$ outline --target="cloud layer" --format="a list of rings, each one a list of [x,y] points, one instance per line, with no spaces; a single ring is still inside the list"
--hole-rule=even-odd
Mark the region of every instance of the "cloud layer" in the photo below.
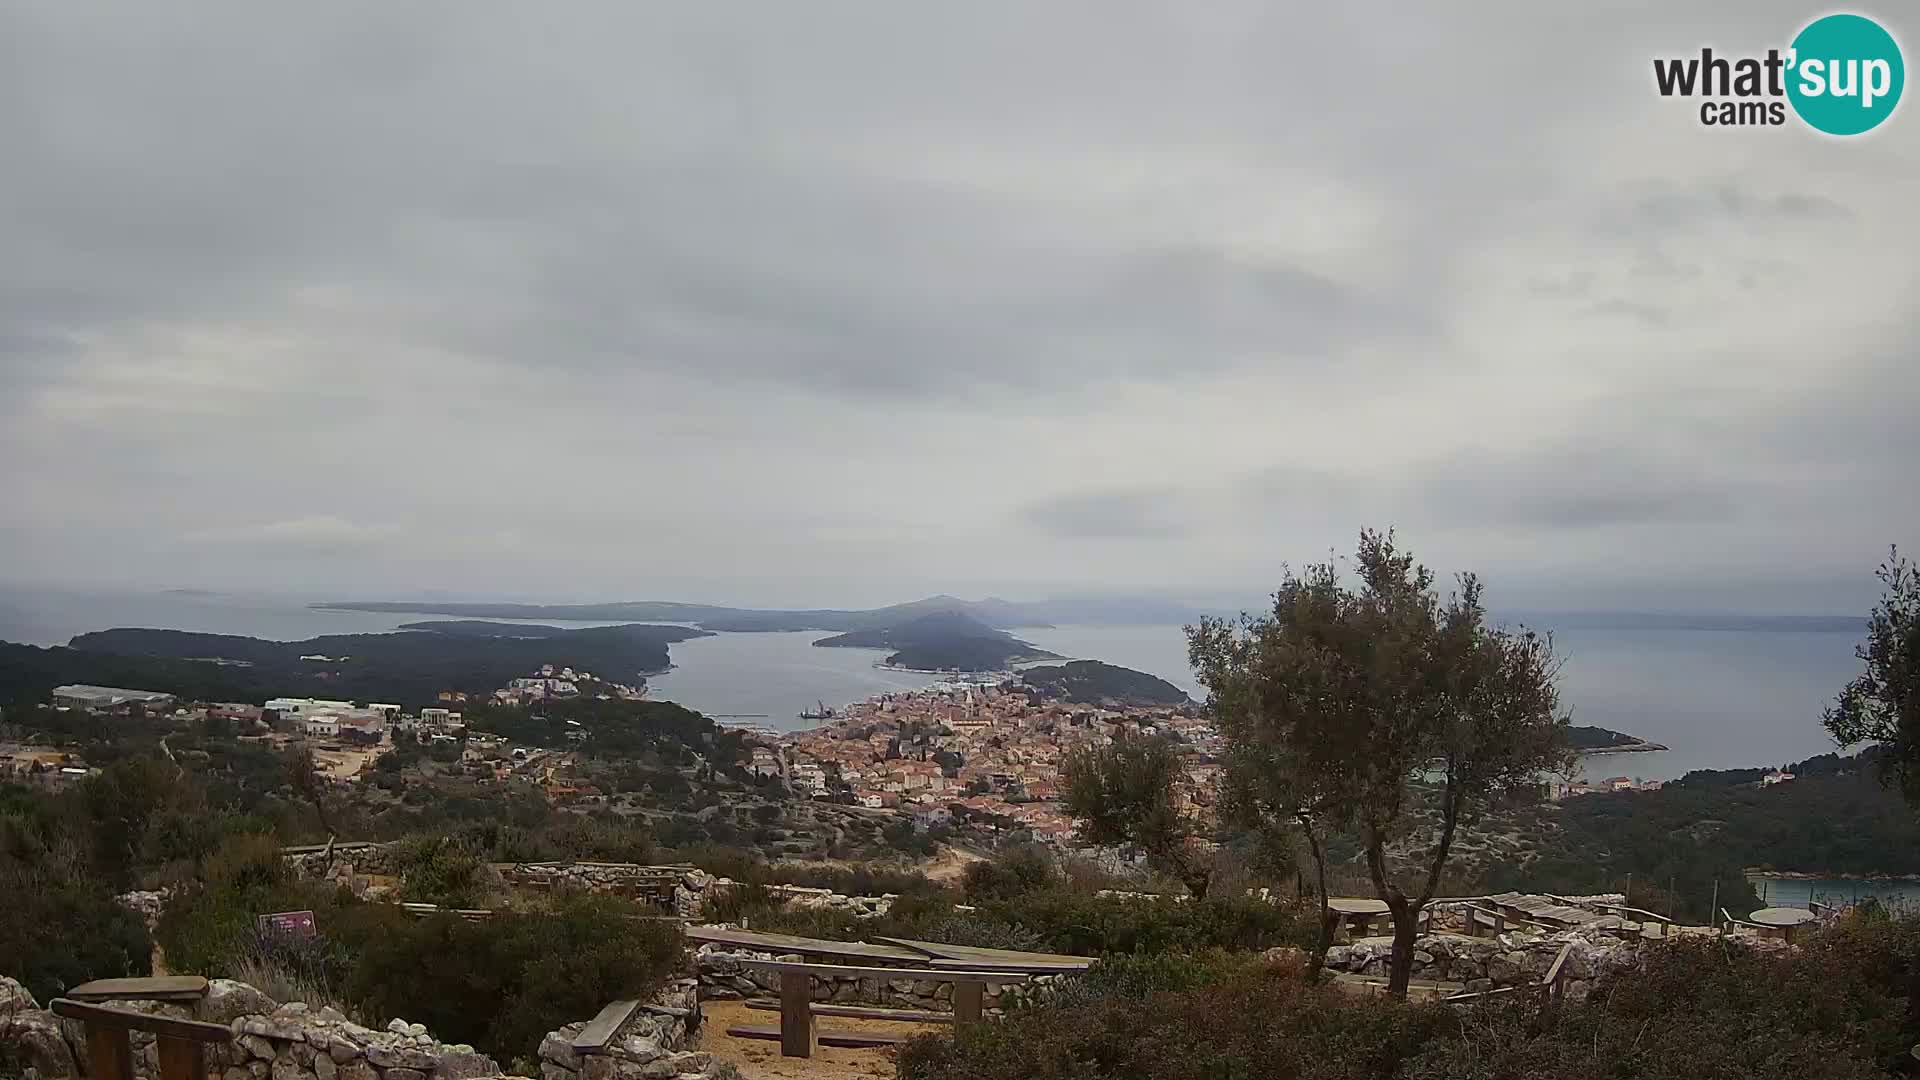
[[[1651,57],[1779,45],[1812,13],[1792,6],[1620,3],[1566,12],[1507,2],[1456,15],[1363,5],[1313,13],[1273,4],[728,5],[687,8],[338,3],[295,13],[213,0],[188,7],[15,3],[0,20],[0,478],[0,578],[110,584],[853,604],[930,592],[1149,588],[1258,596],[1279,571],[1390,523],[1440,568],[1477,567],[1517,603],[1808,610],[1858,608],[1887,542],[1920,543],[1916,497],[1920,123],[1905,115],[1856,143],[1787,128],[1713,131],[1651,89]]]

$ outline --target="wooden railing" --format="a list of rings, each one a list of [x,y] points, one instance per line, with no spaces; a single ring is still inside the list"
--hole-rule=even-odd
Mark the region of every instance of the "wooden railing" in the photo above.
[[[50,1003],[53,1014],[83,1023],[87,1041],[90,1080],[132,1080],[133,1072],[130,1031],[146,1031],[156,1036],[160,1080],[205,1080],[205,1044],[226,1042],[232,1038],[231,1030],[222,1025],[172,1018],[57,997]]]

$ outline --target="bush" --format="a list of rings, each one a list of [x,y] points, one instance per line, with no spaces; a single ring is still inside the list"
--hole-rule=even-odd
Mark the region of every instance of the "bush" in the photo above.
[[[1920,923],[1864,919],[1847,922],[1794,953],[1762,953],[1722,940],[1681,941],[1648,950],[1639,971],[1611,982],[1584,1003],[1555,1004],[1536,996],[1506,998],[1468,1010],[1349,996],[1333,986],[1307,986],[1295,970],[1235,970],[1234,960],[1175,956],[1112,958],[1064,986],[1058,1006],[1018,1010],[1001,1023],[960,1030],[952,1038],[922,1037],[902,1048],[900,1080],[1199,1080],[1204,1077],[1273,1077],[1282,1080],[1512,1080],[1569,1076],[1603,1080],[1739,1080],[1759,1076],[1854,1080],[1883,1076],[1907,1054],[1916,1037],[1906,993],[1920,957]]]
[[[348,996],[373,1018],[401,1016],[423,1024],[446,1042],[468,1042],[503,1062],[532,1054],[544,1033],[572,1021],[588,1018],[613,999],[652,997],[668,982],[679,960],[680,938],[677,926],[664,921],[632,919],[630,905],[609,897],[580,896],[559,898],[551,911],[499,915],[484,922],[469,922],[445,914],[411,923],[362,953],[348,983]]]
[[[973,863],[964,871],[962,891],[969,901],[975,903],[996,900],[1008,900],[1055,887],[1061,880],[1061,875],[1051,857],[1039,849],[1028,846],[1012,849],[989,861]]]
[[[1157,993],[1186,991],[1258,976],[1265,963],[1254,955],[1215,951],[1197,955],[1178,953],[1110,954],[1084,973],[1060,979],[1048,1005],[1062,1007],[1092,1004],[1109,999],[1143,1000]]]
[[[1411,1006],[1380,998],[1356,1000],[1332,988],[1309,987],[1291,972],[1261,972],[1185,993],[1156,993],[1145,999],[1117,996],[1080,1006],[1022,1009],[997,1024],[978,1025],[956,1032],[954,1037],[921,1036],[901,1048],[898,1069],[899,1080],[1098,1080],[1109,1078],[1188,1080],[1259,1077],[1280,1080],[1350,1080],[1392,1076],[1396,1066],[1450,1018],[1439,1006]]]
[[[1038,936],[1047,951],[1077,954],[1196,952],[1210,948],[1255,951],[1283,945],[1308,946],[1314,939],[1314,918],[1297,907],[1248,897],[1211,897],[1200,901],[1118,896],[1098,897],[1057,887],[1007,900],[980,904],[980,917],[1024,928]]]
[[[450,908],[481,908],[496,890],[491,869],[478,854],[445,838],[423,837],[395,844],[393,861],[401,879],[401,896],[410,901],[429,903]]]

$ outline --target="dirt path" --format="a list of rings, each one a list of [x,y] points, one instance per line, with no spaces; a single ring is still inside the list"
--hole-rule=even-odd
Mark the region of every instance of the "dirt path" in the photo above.
[[[986,861],[986,857],[956,846],[945,846],[923,872],[929,879],[946,884],[958,884],[969,866]]]
[[[894,1080],[896,1052],[892,1049],[847,1049],[816,1046],[811,1058],[782,1058],[777,1041],[743,1039],[724,1034],[727,1027],[739,1025],[777,1027],[778,1013],[748,1009],[741,1001],[711,1001],[703,1003],[704,1017],[697,1049],[714,1054],[717,1059],[734,1063],[747,1080]],[[908,1035],[946,1030],[936,1025],[824,1017],[817,1020],[817,1027],[835,1031],[875,1032]]]

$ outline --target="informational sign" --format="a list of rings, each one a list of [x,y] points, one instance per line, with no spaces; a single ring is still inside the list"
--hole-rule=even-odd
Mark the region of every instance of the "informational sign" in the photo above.
[[[258,917],[258,930],[262,935],[298,938],[313,938],[316,932],[314,911],[309,910],[267,914]]]

